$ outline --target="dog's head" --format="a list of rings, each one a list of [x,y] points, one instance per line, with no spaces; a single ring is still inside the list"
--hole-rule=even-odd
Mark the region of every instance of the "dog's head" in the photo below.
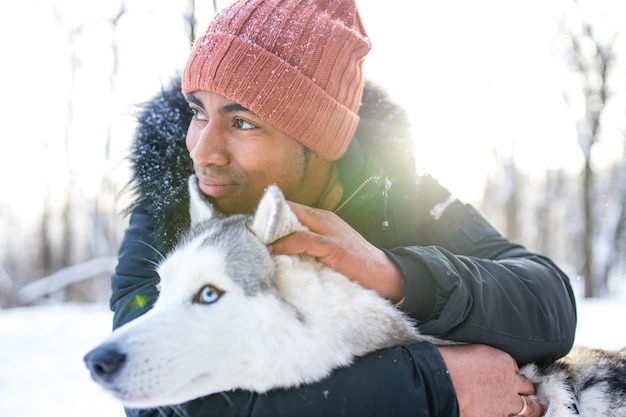
[[[85,361],[94,379],[129,407],[145,408],[179,403],[211,393],[231,389],[246,378],[246,373],[268,358],[253,357],[255,353],[264,354],[257,335],[268,325],[260,318],[286,315],[273,280],[275,264],[265,246],[279,238],[303,228],[289,207],[278,186],[269,186],[253,216],[237,215],[223,217],[198,189],[196,177],[189,178],[191,231],[161,263],[157,269],[161,279],[159,297],[153,309],[141,317],[115,331],[104,343],[86,355]]]

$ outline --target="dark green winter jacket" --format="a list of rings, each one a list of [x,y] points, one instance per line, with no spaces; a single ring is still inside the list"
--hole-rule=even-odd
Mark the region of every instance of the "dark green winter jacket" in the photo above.
[[[347,153],[339,162],[339,176],[348,201],[336,212],[371,243],[383,249],[401,272],[405,281],[406,297],[401,307],[418,322],[422,332],[458,341],[488,344],[510,353],[519,363],[552,361],[566,354],[572,346],[576,321],[574,297],[567,276],[549,260],[505,239],[473,208],[450,197],[450,193],[430,177],[416,175],[406,114],[375,86],[366,84],[359,127]],[[358,360],[351,367],[338,370],[324,381],[296,389],[272,391],[262,395],[241,391],[217,394],[173,408],[157,410],[126,410],[129,416],[302,416],[310,415],[331,416],[457,416],[458,412],[453,386],[441,357],[434,346],[423,343],[376,352]],[[158,278],[152,264],[170,250],[188,227],[186,180],[193,170],[184,144],[186,128],[192,115],[175,82],[146,105],[141,114],[131,159],[134,170],[133,184],[137,197],[119,253],[119,262],[112,278],[111,308],[114,312],[114,327],[120,326],[149,310],[156,299]]]

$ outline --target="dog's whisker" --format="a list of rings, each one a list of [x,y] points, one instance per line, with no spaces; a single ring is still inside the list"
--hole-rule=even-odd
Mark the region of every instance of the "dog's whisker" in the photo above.
[[[163,417],[172,417],[172,414],[166,411],[172,409],[169,407],[158,407],[157,410],[160,416]],[[176,415],[177,414],[175,410],[171,410],[174,411],[174,415]]]
[[[234,404],[232,400],[229,395],[225,392],[220,392],[220,394],[225,400],[229,405],[229,406],[233,406]]]
[[[148,243],[144,241],[138,240],[138,242],[145,245],[154,251],[160,257],[159,261],[161,262],[166,258],[165,255],[156,248]],[[148,259],[145,259],[152,262],[156,265],[158,265],[158,262],[152,261]]]
[[[158,268],[160,264],[157,262],[151,259],[147,258],[142,258],[142,260],[143,260],[151,264],[152,264],[153,267],[151,268],[150,269],[154,270],[152,271],[157,271]]]
[[[171,407],[176,415],[180,417],[191,417],[183,407],[179,405],[176,405]]]

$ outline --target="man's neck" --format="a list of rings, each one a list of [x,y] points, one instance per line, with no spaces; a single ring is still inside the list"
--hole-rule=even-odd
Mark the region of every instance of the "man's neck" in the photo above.
[[[343,196],[343,189],[338,179],[338,173],[337,164],[335,163],[332,167],[328,177],[328,180],[326,186],[321,195],[316,205],[318,209],[319,208],[327,210],[332,210],[338,205],[341,200]]]

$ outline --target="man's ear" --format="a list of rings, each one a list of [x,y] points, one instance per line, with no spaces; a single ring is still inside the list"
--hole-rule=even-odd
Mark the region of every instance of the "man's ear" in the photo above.
[[[221,215],[202,193],[198,186],[198,178],[194,175],[189,176],[188,185],[190,201],[189,209],[192,227],[214,217],[221,217]]]
[[[287,203],[280,189],[275,185],[270,185],[265,192],[255,213],[251,228],[253,232],[264,244],[269,244],[277,240],[294,232],[299,231],[307,230],[299,221]]]

